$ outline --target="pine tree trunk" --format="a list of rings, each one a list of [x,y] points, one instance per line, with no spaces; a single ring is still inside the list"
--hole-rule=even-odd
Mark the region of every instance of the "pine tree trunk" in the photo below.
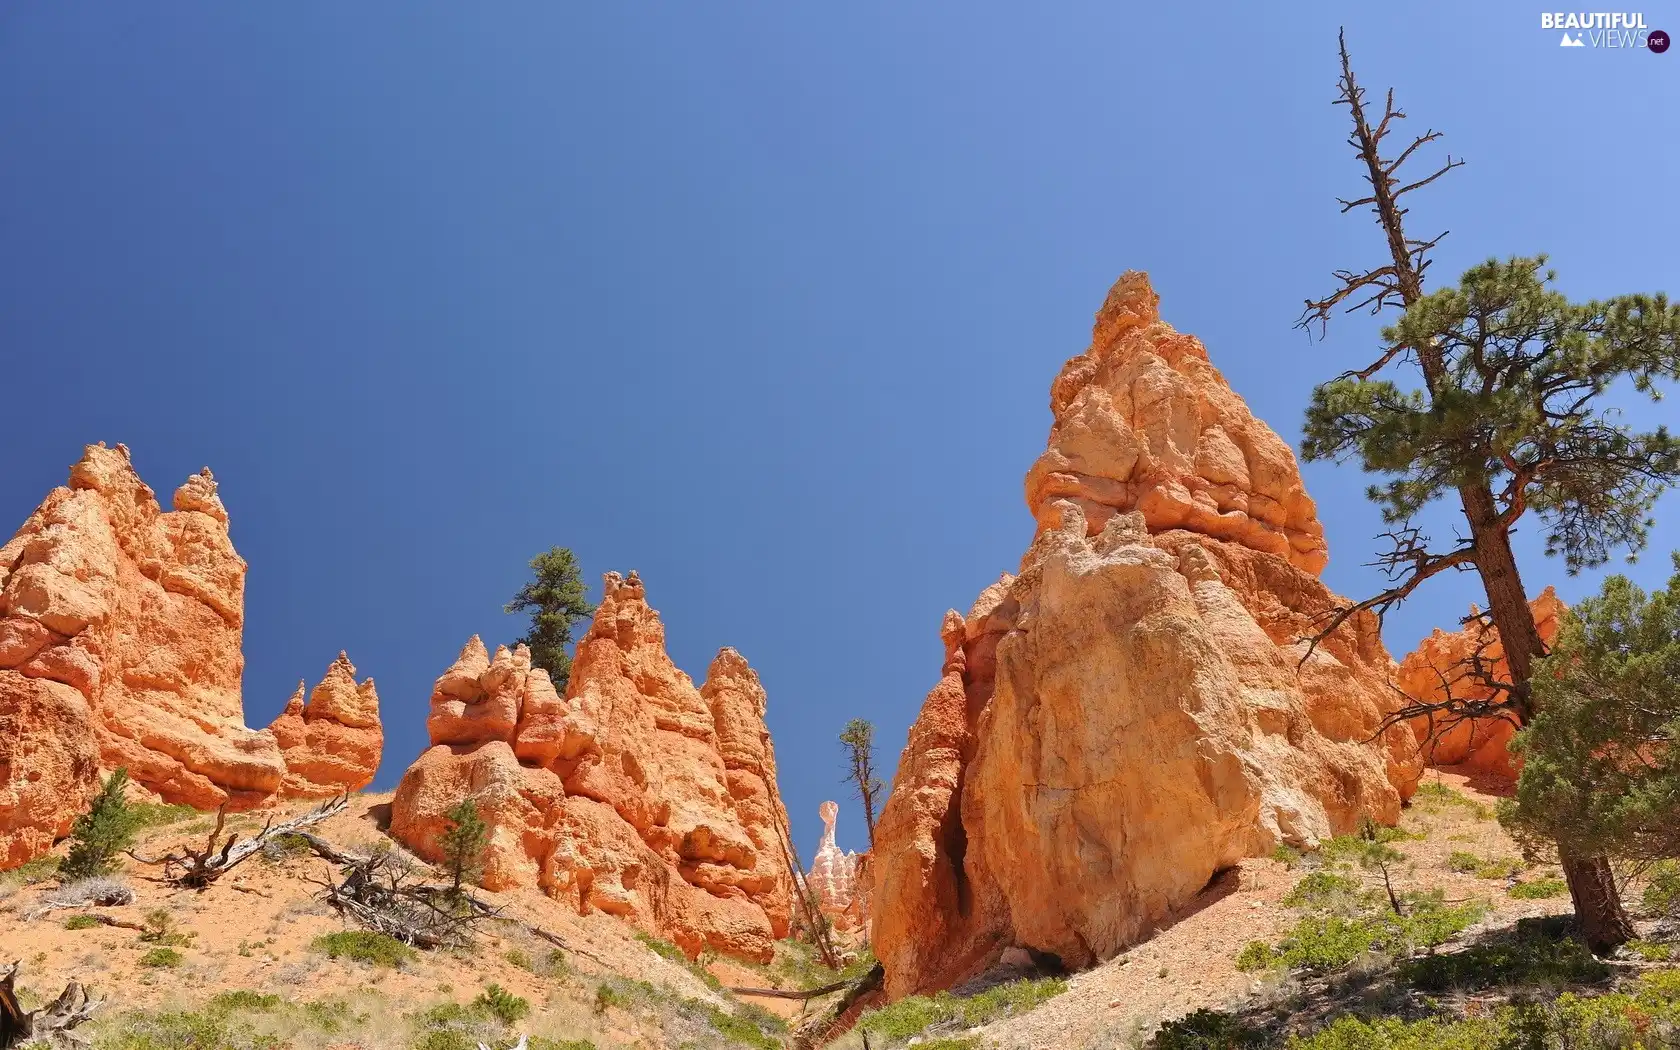
[[[1508,529],[1500,525],[1492,494],[1486,485],[1469,485],[1460,489],[1465,514],[1471,526],[1477,565],[1489,602],[1489,612],[1499,633],[1511,679],[1513,707],[1520,721],[1526,724],[1532,713],[1528,689],[1534,659],[1545,655],[1545,646],[1535,625],[1511,547]],[[1608,861],[1602,857],[1577,857],[1560,850],[1560,857],[1581,934],[1594,953],[1608,951],[1632,938],[1635,932],[1622,904]]]
[[[1607,860],[1601,857],[1580,858],[1560,849],[1560,859],[1569,888],[1580,932],[1591,950],[1601,954],[1615,948],[1631,939],[1636,933],[1621,903],[1614,877]]]

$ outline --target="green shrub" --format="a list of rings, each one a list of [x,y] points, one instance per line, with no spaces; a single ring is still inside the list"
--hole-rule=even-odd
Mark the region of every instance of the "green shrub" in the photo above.
[[[781,1050],[781,1041],[767,1033],[747,1017],[734,1015],[713,1006],[707,1006],[707,1019],[713,1029],[732,1042],[762,1050]]]
[[[1255,940],[1237,955],[1237,968],[1250,971],[1277,968],[1326,972],[1343,968],[1368,952],[1400,957],[1417,950],[1436,947],[1457,935],[1485,914],[1486,906],[1481,901],[1448,907],[1437,890],[1430,894],[1409,894],[1402,900],[1408,912],[1396,916],[1386,903],[1376,904],[1368,893],[1364,899],[1362,912],[1351,915],[1313,915],[1302,919],[1275,947]]]
[[[1235,965],[1241,971],[1249,972],[1270,969],[1278,965],[1277,955],[1272,946],[1263,941],[1256,940],[1248,943],[1237,955]]]
[[[1612,970],[1570,935],[1567,920],[1556,918],[1521,920],[1510,934],[1487,938],[1459,952],[1438,954],[1409,961],[1401,966],[1400,979],[1414,987],[1429,992],[1466,991],[1504,987],[1549,988],[1597,983],[1609,979]]]
[[[247,1024],[230,1020],[227,1015],[209,1011],[187,1012],[138,1013],[125,1016],[104,1033],[98,1044],[102,1050],[278,1050],[283,1045],[275,1037],[256,1032]]]
[[[146,952],[139,960],[139,966],[154,968],[172,968],[180,965],[185,960],[180,952],[170,947],[155,947]]]
[[[1474,817],[1481,820],[1492,819],[1493,813],[1488,807],[1465,796],[1444,784],[1437,781],[1426,781],[1418,786],[1412,800],[1413,804],[1428,811],[1438,811],[1447,806],[1459,806],[1469,809]]]
[[[1266,1041],[1264,1033],[1254,1029],[1228,1014],[1203,1008],[1178,1019],[1162,1025],[1149,1044],[1154,1050],[1248,1050],[1264,1046]]]
[[[645,946],[661,957],[680,964],[687,964],[689,960],[685,953],[677,946],[670,941],[655,937],[644,932],[637,932],[634,937]]]
[[[1674,953],[1674,945],[1667,943],[1637,939],[1627,942],[1625,947],[1645,961],[1661,962],[1672,960]]]
[[[1270,854],[1271,859],[1280,863],[1292,870],[1300,863],[1304,856],[1303,850],[1281,843]]]
[[[1448,869],[1458,873],[1467,874],[1472,873],[1482,866],[1483,860],[1474,853],[1466,851],[1453,851],[1448,858]]]
[[[1357,880],[1346,876],[1319,870],[1308,875],[1295,885],[1282,899],[1281,903],[1286,907],[1323,909],[1362,891],[1362,884]]]
[[[934,996],[910,996],[863,1015],[856,1025],[863,1031],[877,1035],[889,1042],[899,1042],[921,1034],[933,1023],[953,1022],[963,1027],[978,1027],[1000,1017],[1024,1013],[1067,990],[1065,980],[1053,978],[1020,980],[993,987],[973,996],[960,998],[945,992]]]
[[[273,1013],[282,1007],[283,1001],[279,995],[258,993],[247,990],[235,990],[217,994],[210,999],[206,1008],[211,1011],[226,1014],[238,1012],[255,1013]]]
[[[525,970],[535,972],[536,967],[529,954],[519,948],[511,948],[503,956],[509,964]]]
[[[918,1050],[977,1050],[981,1045],[980,1038],[972,1036],[964,1037],[948,1037],[925,1040],[918,1044]]]
[[[174,915],[166,909],[160,908],[147,913],[143,920],[144,929],[138,938],[143,942],[166,946],[188,946],[195,938],[197,934],[180,932]]]
[[[1510,887],[1507,892],[1510,897],[1518,899],[1545,899],[1559,896],[1567,893],[1567,885],[1563,880],[1550,877],[1544,877],[1524,882],[1520,882]]]
[[[539,1036],[531,1036],[528,1041],[528,1050],[597,1050],[595,1044],[588,1040],[554,1040]]]
[[[59,874],[60,861],[55,857],[48,855],[24,863],[16,868],[0,873],[0,883],[12,883],[22,885],[33,885],[50,880]]]
[[[531,1007],[528,1000],[508,992],[492,982],[472,1003],[472,1008],[498,1020],[506,1025],[510,1025],[529,1015]]]
[[[311,942],[310,949],[324,953],[333,959],[343,958],[385,967],[400,967],[418,958],[418,953],[412,948],[384,934],[371,931],[355,930],[338,932],[317,937]]]
[[[66,930],[78,930],[96,928],[103,925],[96,916],[84,914],[79,914],[68,917],[64,924]]]

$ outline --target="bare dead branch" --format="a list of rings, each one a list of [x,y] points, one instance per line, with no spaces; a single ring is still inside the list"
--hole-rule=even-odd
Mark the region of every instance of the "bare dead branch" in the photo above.
[[[231,833],[224,842],[220,838],[226,819],[225,804],[218,812],[217,820],[204,848],[197,850],[187,847],[159,858],[150,858],[130,851],[128,855],[140,863],[163,867],[165,880],[176,885],[204,890],[228,872],[261,851],[269,841],[326,820],[347,808],[349,796],[347,792],[300,816],[276,825],[271,814],[260,833],[250,839],[239,840],[237,833]]]

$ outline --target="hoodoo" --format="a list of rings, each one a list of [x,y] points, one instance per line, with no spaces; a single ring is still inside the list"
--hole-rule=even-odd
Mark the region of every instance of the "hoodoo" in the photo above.
[[[1385,684],[1393,668],[1372,616],[1357,615],[1313,649],[1303,642],[1326,612],[1345,603],[1316,578],[1328,560],[1322,530],[1289,447],[1248,409],[1210,362],[1202,343],[1162,322],[1146,275],[1130,271],[1115,285],[1097,316],[1090,348],[1068,362],[1052,386],[1050,442],[1026,478],[1026,499],[1039,528],[1018,570],[986,588],[967,614],[945,614],[943,672],[910,732],[872,850],[874,943],[892,996],[949,987],[1016,946],[1084,967],[1146,937],[1226,867],[1281,843],[1306,844],[1352,829],[1366,816],[1392,823],[1420,768],[1413,734],[1403,726],[1376,732],[1399,703]]]
[[[17,866],[44,852],[64,833],[98,783],[99,770],[126,767],[134,783],[167,801],[205,808],[251,809],[279,795],[333,793],[326,789],[366,782],[379,759],[380,737],[371,681],[353,703],[336,703],[332,673],[300,717],[325,729],[323,718],[356,735],[326,732],[297,736],[274,732],[246,727],[241,692],[245,563],[231,544],[228,515],[208,467],[190,478],[174,492],[172,511],[165,511],[134,470],[126,446],[88,445],[65,486],[53,490],[0,552],[0,739],[0,868]]]
[[[765,961],[789,927],[793,885],[785,841],[786,816],[776,789],[774,754],[764,720],[767,699],[755,673],[734,649],[720,650],[699,690],[668,658],[660,617],[646,602],[641,579],[609,572],[594,620],[579,648],[564,699],[523,646],[490,654],[476,636],[434,685],[428,727],[432,745],[404,775],[393,803],[392,833],[424,857],[438,858],[448,812],[464,798],[473,797],[492,832],[483,863],[483,884],[491,889],[533,885],[579,909],[616,914],[696,955],[705,949]]]

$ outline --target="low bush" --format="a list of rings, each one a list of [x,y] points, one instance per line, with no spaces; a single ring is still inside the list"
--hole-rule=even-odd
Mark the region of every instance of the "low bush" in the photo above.
[[[139,960],[138,964],[143,967],[154,968],[172,968],[180,965],[185,960],[181,953],[170,947],[155,947],[146,952]]]
[[[1544,899],[1560,896],[1568,892],[1566,883],[1561,878],[1543,877],[1513,885],[1507,891],[1509,896],[1516,899]]]
[[[343,958],[378,966],[398,968],[418,959],[418,951],[387,935],[371,931],[353,930],[323,935],[315,938],[309,947],[334,959]]]
[[[508,992],[492,982],[470,1005],[471,1009],[481,1012],[500,1021],[506,1025],[511,1025],[529,1015],[531,1007],[528,1000]]]
[[[1461,951],[1434,955],[1409,961],[1400,968],[1400,979],[1413,987],[1429,992],[1470,991],[1492,988],[1514,987],[1549,989],[1596,984],[1608,980],[1612,970],[1572,936],[1566,918],[1522,919],[1511,933],[1488,938]]]
[[[1410,894],[1405,898],[1406,914],[1397,916],[1385,903],[1379,907],[1368,899],[1364,913],[1355,915],[1312,915],[1302,919],[1277,946],[1255,940],[1238,954],[1237,965],[1242,970],[1288,969],[1326,972],[1343,968],[1362,956],[1374,953],[1397,957],[1441,945],[1484,916],[1487,907],[1481,901],[1448,907],[1437,893],[1428,895]]]
[[[866,1014],[858,1021],[857,1028],[889,1042],[902,1042],[919,1035],[935,1023],[947,1023],[966,1028],[977,1027],[1001,1017],[1021,1014],[1066,991],[1067,983],[1058,977],[1015,981],[994,987],[971,997],[957,997],[945,992],[934,996],[909,996]]]
[[[1647,874],[1647,883],[1642,896],[1642,906],[1645,911],[1656,916],[1670,916],[1680,913],[1680,862],[1670,861],[1655,863]]]
[[[1188,1015],[1162,1024],[1149,1044],[1155,1050],[1256,1050],[1266,1044],[1264,1033],[1225,1013],[1206,1009],[1200,1009]]]
[[[94,915],[79,914],[68,917],[64,924],[66,930],[79,930],[96,928],[104,925]]]

